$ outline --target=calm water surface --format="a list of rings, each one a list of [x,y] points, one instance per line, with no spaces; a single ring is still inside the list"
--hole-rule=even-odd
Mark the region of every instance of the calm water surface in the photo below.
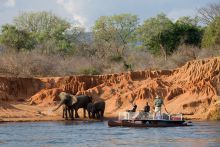
[[[193,122],[194,126],[188,127],[160,128],[120,128],[122,127],[111,128],[107,126],[107,122],[97,122],[93,123],[89,122],[32,122],[30,123],[4,123],[0,124],[0,146],[7,147],[30,147],[34,146],[41,147],[67,147],[72,146],[76,147],[87,146],[95,146],[99,147],[105,146],[109,147],[120,146],[128,146],[143,147],[147,146],[176,147],[174,146],[183,147],[220,147],[220,122]]]

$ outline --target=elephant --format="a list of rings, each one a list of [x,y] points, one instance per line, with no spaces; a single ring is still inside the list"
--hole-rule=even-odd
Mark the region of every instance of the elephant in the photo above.
[[[59,96],[61,100],[57,108],[56,108],[52,111],[56,111],[60,106],[64,105],[63,110],[63,118],[65,113],[66,117],[67,120],[67,112],[69,112],[69,117],[70,115],[71,119],[74,119],[73,114],[75,109],[75,117],[78,118],[79,118],[78,111],[79,108],[83,108],[84,112],[84,117],[86,117],[86,115],[85,111],[87,107],[88,103],[92,102],[92,97],[84,95],[76,96],[63,92],[62,91],[59,95]]]
[[[56,108],[52,111],[55,111],[60,108],[63,104],[63,119],[65,114],[65,119],[69,119],[68,118],[67,112],[69,112],[69,117],[72,119],[74,119],[73,115],[73,111],[72,107],[76,102],[77,104],[77,98],[75,96],[65,92],[61,92],[59,95],[59,96],[61,100],[57,108]]]
[[[63,119],[64,117],[67,121],[68,117],[68,114],[69,112],[69,116],[71,119],[75,119],[73,117],[73,109],[71,109],[65,105],[63,105]]]
[[[83,108],[83,114],[85,119],[86,117],[86,113],[87,105],[92,102],[92,97],[85,95],[78,95],[80,96],[76,96],[77,100],[77,103],[73,104],[72,108],[75,110],[75,117],[78,118],[79,118],[78,111],[79,108]]]
[[[97,101],[99,102],[95,102],[93,105],[93,103],[89,103],[87,106],[87,110],[89,118],[92,118],[90,117],[94,118],[98,118],[96,119],[103,118],[104,116],[105,106],[105,102],[103,101]]]

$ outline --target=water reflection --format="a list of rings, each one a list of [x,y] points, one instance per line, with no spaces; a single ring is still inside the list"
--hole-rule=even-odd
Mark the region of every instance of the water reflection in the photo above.
[[[49,122],[27,123],[6,123],[0,124],[0,146],[56,146],[121,146],[181,146],[192,146],[196,147],[211,146],[219,146],[220,142],[220,122],[194,122],[194,126],[188,127],[160,128],[144,128],[140,129],[132,128],[123,128],[119,127],[115,128],[111,128],[107,126],[106,122],[80,122],[64,121],[62,122]]]

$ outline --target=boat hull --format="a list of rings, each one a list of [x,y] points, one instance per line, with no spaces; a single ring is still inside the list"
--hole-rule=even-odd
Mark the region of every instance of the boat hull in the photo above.
[[[109,120],[108,122],[108,126],[113,127],[138,127],[142,128],[155,127],[171,127],[188,126],[192,126],[184,121],[173,121],[161,120],[157,120],[141,121],[129,121],[125,120],[121,121],[117,121]]]

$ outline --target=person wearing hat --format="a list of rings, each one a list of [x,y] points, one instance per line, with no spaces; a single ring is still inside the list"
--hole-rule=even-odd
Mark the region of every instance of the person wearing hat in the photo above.
[[[155,98],[154,103],[155,108],[154,113],[154,119],[156,115],[159,111],[160,115],[161,117],[161,108],[163,104],[165,108],[165,106],[163,100],[161,97],[160,98],[158,94]],[[166,108],[165,109],[167,112]]]
[[[133,108],[131,110],[127,110],[127,112],[136,112],[137,106],[136,104],[133,104]]]

